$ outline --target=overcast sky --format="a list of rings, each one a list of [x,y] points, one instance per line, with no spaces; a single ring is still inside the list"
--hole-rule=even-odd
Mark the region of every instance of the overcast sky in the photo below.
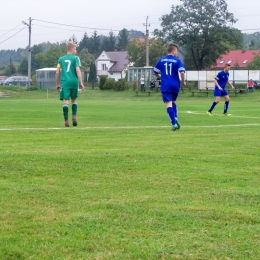
[[[86,31],[90,38],[95,28],[99,34],[108,35],[109,31],[113,31],[116,36],[122,28],[138,30],[145,33],[146,28],[145,24],[148,16],[149,31],[150,33],[156,28],[161,29],[159,18],[164,14],[169,14],[171,10],[171,6],[180,4],[180,0],[133,0],[129,1],[121,0],[46,0],[42,1],[30,0],[7,0],[1,2],[0,29],[0,50],[24,48],[28,45],[29,38],[28,27],[21,22],[23,21],[28,22],[30,16],[32,19],[32,24],[31,45],[37,44],[48,41],[52,43],[59,42],[63,40],[67,40],[74,34],[79,42]],[[238,21],[234,26],[239,29],[244,33],[252,33],[256,31],[260,31],[260,0],[226,0],[228,6],[228,10],[234,14]]]

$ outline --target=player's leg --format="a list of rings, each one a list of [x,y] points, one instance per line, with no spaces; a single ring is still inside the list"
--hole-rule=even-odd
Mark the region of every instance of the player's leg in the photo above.
[[[60,100],[63,100],[63,111],[64,123],[65,127],[69,127],[68,114],[69,108],[68,110],[69,97],[70,93],[69,95],[69,90],[67,88],[63,87],[62,88],[60,92]]]
[[[180,128],[180,124],[178,118],[178,108],[176,102],[177,96],[178,98],[178,93],[172,93],[172,106],[175,116],[175,120],[179,130]]]
[[[65,99],[63,99],[63,109],[64,123],[65,127],[69,127],[68,112],[69,108],[68,110],[68,106],[69,100]]]
[[[220,101],[221,91],[219,89],[215,88],[214,92],[215,100],[211,105],[207,112],[208,115],[212,116],[212,112],[215,107]]]
[[[228,110],[230,99],[228,95],[225,95],[224,98],[225,99],[224,108],[223,114],[227,116],[228,116],[232,115],[227,113],[228,111]]]
[[[78,95],[78,89],[71,89],[72,110],[72,118],[73,126],[77,126],[77,109],[78,107],[76,99],[77,99]]]
[[[172,130],[174,131],[178,129],[178,125],[176,123],[175,115],[172,105],[172,97],[171,93],[162,93],[162,97],[164,104],[165,102],[167,113],[168,115],[172,125]]]

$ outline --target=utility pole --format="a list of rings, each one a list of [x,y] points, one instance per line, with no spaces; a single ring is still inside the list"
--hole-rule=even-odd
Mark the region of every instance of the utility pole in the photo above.
[[[147,15],[146,22],[146,23],[142,25],[146,26],[146,66],[149,66],[149,31],[147,27],[151,25],[149,24],[148,23],[148,17]]]
[[[22,23],[28,26],[29,32],[29,40],[28,55],[28,87],[26,88],[30,88],[31,83],[30,79],[31,81],[31,22],[32,20],[30,16],[29,18],[29,24],[24,21],[22,21]]]

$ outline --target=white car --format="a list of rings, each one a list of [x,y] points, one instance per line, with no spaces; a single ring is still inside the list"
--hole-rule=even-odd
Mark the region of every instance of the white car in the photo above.
[[[8,78],[4,81],[4,85],[8,85],[6,86],[13,85],[17,85],[24,86],[28,85],[28,77],[24,76],[12,76]]]

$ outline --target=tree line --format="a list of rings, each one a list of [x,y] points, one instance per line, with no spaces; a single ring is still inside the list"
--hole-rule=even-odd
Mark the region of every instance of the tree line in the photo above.
[[[100,55],[102,51],[115,51],[126,50],[129,38],[138,37],[144,37],[143,32],[131,30],[129,31],[124,28],[116,35],[111,31],[108,36],[98,35],[96,29],[90,37],[85,33],[80,41],[78,42],[74,34],[67,40],[62,41],[59,43],[55,43],[51,44],[50,42],[33,45],[31,49],[31,68],[33,74],[38,69],[46,67],[56,67],[58,58],[66,53],[66,41],[72,41],[78,44],[77,50],[77,54],[81,58],[82,70],[86,70],[90,65],[94,63],[95,59]],[[0,61],[1,59],[0,69],[4,75],[9,75],[17,73],[27,74],[28,68],[28,48],[24,49],[20,48],[15,51],[15,50],[0,51]]]
[[[149,64],[153,66],[160,57],[166,54],[166,45],[170,42],[174,42],[180,45],[180,51],[183,56],[185,68],[191,70],[202,70],[209,67],[214,64],[218,57],[230,50],[240,49],[244,48],[249,49],[260,49],[260,33],[258,32],[251,35],[244,34],[239,30],[233,27],[237,20],[232,13],[229,12],[227,4],[225,0],[180,0],[181,5],[172,5],[170,13],[162,15],[161,20],[161,29],[155,29],[152,34],[149,40]],[[89,37],[86,32],[78,43],[74,34],[69,40],[78,44],[78,54],[81,60],[83,70],[89,68],[102,51],[128,50],[128,60],[135,66],[145,66],[146,58],[146,44],[144,40],[140,42],[140,38],[144,39],[144,35],[141,31],[129,30],[123,28],[117,36],[111,31],[108,36],[98,35],[97,30]],[[32,46],[32,72],[39,68],[48,67],[55,67],[58,59],[62,55],[66,52],[65,41],[54,44],[40,44]],[[15,67],[21,74],[26,74],[28,67],[27,57],[28,53],[25,49],[19,49],[16,51],[6,51],[4,60],[2,59],[3,51],[0,51],[0,58],[5,61],[6,70],[10,69],[9,73],[13,73]],[[14,66],[11,69],[10,57],[12,57],[12,62],[18,62],[20,66]]]

